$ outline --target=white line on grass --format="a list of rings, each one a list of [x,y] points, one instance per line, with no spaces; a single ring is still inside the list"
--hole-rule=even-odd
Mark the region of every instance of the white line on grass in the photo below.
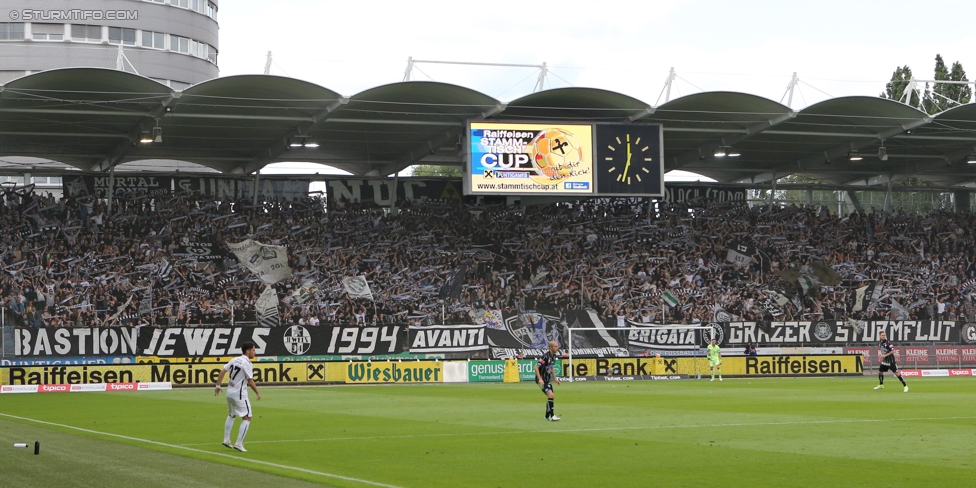
[[[117,434],[98,431],[67,425],[0,413],[0,416],[52,426],[75,430],[88,433],[112,437],[172,448],[228,458],[282,469],[289,470],[373,486],[392,488],[399,488],[397,486],[328,473],[321,472],[298,467],[290,466],[238,456],[192,448],[184,445],[177,445]]]
[[[551,433],[568,433],[637,430],[737,427],[748,426],[777,426],[827,424],[866,423],[913,421],[932,421],[947,420],[976,419],[976,416],[956,416],[953,417],[917,418],[861,419],[837,420],[739,423],[641,426],[550,430],[522,430],[464,433],[415,434],[411,435],[365,436],[280,440],[251,440],[247,444],[266,443],[289,443],[357,440],[374,440],[416,438],[439,437],[451,437]],[[184,446],[210,445],[210,443],[202,444],[180,444]]]

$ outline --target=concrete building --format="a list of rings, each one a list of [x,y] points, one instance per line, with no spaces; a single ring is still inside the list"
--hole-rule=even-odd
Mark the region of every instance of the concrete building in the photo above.
[[[0,5],[0,85],[34,72],[67,67],[82,67],[121,68],[150,78],[177,89],[218,77],[218,1],[213,0],[5,0]]]

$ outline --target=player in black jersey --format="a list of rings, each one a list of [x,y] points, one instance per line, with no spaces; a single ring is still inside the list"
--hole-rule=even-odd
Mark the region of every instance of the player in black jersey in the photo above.
[[[545,418],[549,421],[558,421],[561,419],[554,414],[554,395],[553,388],[551,383],[554,378],[557,384],[561,383],[558,378],[554,376],[553,368],[557,359],[557,354],[559,350],[559,344],[555,341],[548,342],[549,351],[542,356],[538,361],[535,369],[536,375],[536,381],[548,398],[547,402]]]
[[[879,385],[874,388],[876,390],[883,389],[884,373],[890,370],[900,380],[904,387],[904,392],[908,392],[909,389],[904,379],[898,370],[895,361],[895,352],[893,344],[887,340],[885,331],[879,333],[880,342],[879,347],[882,353],[881,362],[879,369]]]

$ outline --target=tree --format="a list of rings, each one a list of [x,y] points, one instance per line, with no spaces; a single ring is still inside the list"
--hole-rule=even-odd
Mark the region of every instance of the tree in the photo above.
[[[892,76],[890,82],[886,84],[886,91],[880,95],[880,97],[898,101],[903,98],[905,90],[911,89],[910,85],[913,75],[910,67],[906,65],[902,67],[897,67]],[[908,105],[918,108],[921,102],[917,93],[911,93]]]
[[[879,96],[893,100],[902,100],[906,90],[913,90],[908,99],[908,105],[920,109],[930,114],[936,114],[961,104],[969,103],[972,97],[972,88],[967,84],[940,83],[940,81],[969,81],[962,66],[959,62],[954,62],[949,70],[940,54],[936,54],[934,76],[935,84],[930,88],[928,82],[921,91],[921,98],[910,82],[913,78],[913,73],[908,66],[897,67],[886,87],[885,92]]]
[[[938,83],[938,81],[968,81],[962,65],[958,62],[953,63],[951,71],[947,68],[941,55],[937,54],[934,74],[934,78],[937,82],[933,87],[927,101],[927,111],[932,114],[939,113],[959,105],[969,103],[973,91],[969,85],[965,85],[946,83]]]
[[[462,175],[461,167],[457,166],[423,165],[417,165],[413,167],[412,176],[423,177],[447,177],[460,178]]]

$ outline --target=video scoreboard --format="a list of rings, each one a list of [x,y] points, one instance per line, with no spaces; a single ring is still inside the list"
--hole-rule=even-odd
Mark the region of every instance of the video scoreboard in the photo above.
[[[464,191],[465,195],[634,196],[659,197],[663,195],[663,127],[658,124],[607,124],[470,122],[468,128],[469,149],[464,174]]]

